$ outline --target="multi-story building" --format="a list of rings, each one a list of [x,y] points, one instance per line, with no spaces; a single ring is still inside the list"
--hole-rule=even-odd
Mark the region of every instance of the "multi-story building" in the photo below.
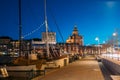
[[[82,52],[83,52],[81,47],[83,47],[83,38],[80,34],[79,36],[79,32],[76,25],[75,25],[71,36],[69,36],[69,37],[66,41],[67,44],[69,44],[69,48],[68,46],[67,48],[72,49],[68,51],[71,51],[72,56],[73,55],[78,54],[82,54]],[[67,50],[68,50],[68,49],[67,49]]]
[[[46,41],[47,39],[48,44],[56,44],[56,33],[54,32],[48,32],[48,41],[46,36],[46,32],[42,32],[42,42],[46,43]]]
[[[66,43],[71,43],[80,44],[78,45],[83,46],[83,38],[80,34],[79,36],[78,30],[76,25],[75,25],[71,36],[69,36],[69,37],[66,41]]]
[[[13,47],[12,46],[12,51],[17,52],[19,51],[19,41],[17,40],[12,40],[11,43]]]
[[[11,49],[12,46],[10,42],[11,42],[12,39],[9,37],[5,36],[1,36],[0,39],[0,54],[4,54],[8,53]]]
[[[25,56],[29,54],[30,52],[31,54],[31,40],[22,40],[21,42],[21,46],[22,50],[21,48],[22,56]],[[19,40],[12,40],[11,42],[12,46],[11,49],[11,53],[9,54],[16,55],[18,56],[19,54],[19,47],[20,43]]]

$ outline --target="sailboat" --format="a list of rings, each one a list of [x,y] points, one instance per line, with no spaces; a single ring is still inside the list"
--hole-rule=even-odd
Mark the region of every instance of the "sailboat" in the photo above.
[[[55,57],[54,55],[56,55],[56,54],[51,54],[56,51],[52,51],[53,49],[52,49],[52,46],[51,47],[49,42],[50,40],[49,40],[50,39],[50,35],[52,34],[50,32],[48,32],[48,20],[47,21],[46,0],[44,0],[44,24],[45,24],[46,32],[45,32],[45,35],[44,35],[46,38],[45,38],[45,44],[46,44],[46,54],[45,54],[46,56],[45,56],[47,59],[52,57]],[[23,54],[25,53],[22,51],[23,40],[22,41],[21,0],[19,0],[19,57],[22,57]],[[56,41],[56,40],[55,41]],[[51,51],[51,52],[50,51]],[[31,55],[32,55],[32,54]],[[34,55],[34,54],[33,54]],[[28,57],[28,56],[27,57]],[[59,56],[58,57],[59,57]]]
[[[46,59],[38,60],[31,60],[28,58],[24,58],[26,57],[22,56],[22,28],[21,13],[21,0],[19,0],[19,45],[20,43],[19,48],[19,57],[15,60],[13,61],[13,65],[15,66],[6,66],[6,68],[8,72],[9,73],[9,71],[14,73],[14,75],[13,74],[9,74],[10,76],[15,76],[15,77],[18,76],[22,76],[18,74],[16,75],[16,71],[18,72],[22,72],[26,71],[25,72],[30,74],[28,75],[26,75],[28,78],[31,73],[33,74],[33,72],[38,72],[36,71],[40,72],[40,71],[44,72],[45,75],[45,69],[48,68],[58,68],[64,66],[66,66],[68,63],[69,62],[68,57],[61,58],[61,59],[59,58],[60,54],[58,56],[54,53],[58,53],[57,52],[56,48],[52,48],[54,47],[50,46],[48,40],[49,42],[48,38],[49,40],[48,24],[47,19],[46,4],[46,0],[44,0],[45,2],[45,8],[44,6],[45,10],[45,19],[46,35],[46,52],[47,56],[46,58],[48,59],[44,60]],[[50,59],[50,61],[46,61],[48,60]],[[25,74],[22,75],[25,76]]]

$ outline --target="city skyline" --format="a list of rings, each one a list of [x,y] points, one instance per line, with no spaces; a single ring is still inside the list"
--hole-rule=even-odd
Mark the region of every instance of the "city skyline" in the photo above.
[[[109,38],[115,30],[117,28],[119,28],[120,24],[120,15],[119,17],[120,11],[120,2],[113,1],[95,0],[90,1],[88,0],[47,0],[47,14],[49,30],[50,31],[56,32],[57,43],[58,42],[63,42],[57,27],[60,27],[59,28],[63,36],[65,42],[72,33],[74,26],[76,25],[79,31],[79,34],[83,36],[85,45],[92,44],[97,44],[97,40],[96,42],[94,38],[99,37],[99,42],[101,43]],[[44,22],[44,0],[21,0],[22,2],[22,35],[25,36],[25,39],[37,38],[41,38],[41,35],[44,30],[45,32],[45,26],[43,26]],[[13,38],[14,39],[19,39],[18,36],[18,26],[19,28],[18,21],[18,1],[16,0],[1,0],[0,3],[0,11],[1,9],[0,16],[0,25],[1,27],[0,32],[0,36],[9,36]],[[57,26],[56,25],[57,22]]]

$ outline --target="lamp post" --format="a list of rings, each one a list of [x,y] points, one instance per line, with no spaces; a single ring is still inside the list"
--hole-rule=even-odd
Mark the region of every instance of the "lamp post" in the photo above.
[[[113,37],[112,46],[112,57],[113,59],[114,49],[114,39]],[[116,33],[111,34],[113,35],[114,38],[116,35]]]
[[[96,37],[95,39],[98,43],[97,45],[98,49],[98,54],[100,54],[99,47],[99,41],[99,37]]]
[[[117,38],[115,38],[116,44],[115,43],[116,47],[117,49],[118,47],[117,51],[118,49],[117,53],[118,51],[117,55],[118,53],[118,61],[119,59],[119,49],[118,38],[118,34],[119,33],[115,32],[114,31],[113,36]],[[114,41],[113,43],[113,50],[114,48]]]

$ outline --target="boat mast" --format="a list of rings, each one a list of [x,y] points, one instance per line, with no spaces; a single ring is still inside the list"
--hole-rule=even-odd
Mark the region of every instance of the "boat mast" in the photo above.
[[[46,33],[46,44],[47,54],[47,58],[49,58],[49,50],[48,37],[48,26],[47,19],[46,6],[46,0],[44,0],[45,6],[44,4],[44,9],[45,13],[44,11],[45,15],[45,21]]]
[[[22,29],[21,16],[21,0],[18,1],[19,9],[19,55],[21,58],[22,52],[22,43],[21,45],[22,39]]]

